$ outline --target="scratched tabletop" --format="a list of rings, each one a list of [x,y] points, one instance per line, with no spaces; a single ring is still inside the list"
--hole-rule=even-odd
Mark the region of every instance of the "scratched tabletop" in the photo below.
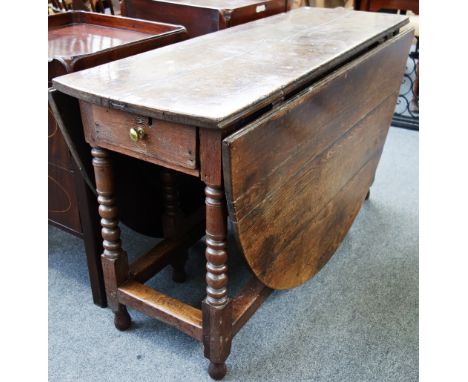
[[[58,90],[86,101],[159,118],[209,128],[224,128],[239,119],[282,97],[290,91],[341,64],[350,58],[406,24],[408,20],[406,16],[354,11],[341,8],[329,9],[304,7],[295,10],[210,34],[54,79],[54,85]]]

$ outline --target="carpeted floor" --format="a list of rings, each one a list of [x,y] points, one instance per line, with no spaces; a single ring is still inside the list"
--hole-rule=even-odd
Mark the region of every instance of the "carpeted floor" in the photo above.
[[[406,382],[418,380],[418,132],[391,128],[369,201],[365,204],[346,238],[334,256],[316,277],[296,289],[273,293],[235,338],[229,360],[226,381],[300,381],[349,382],[384,381]],[[209,381],[201,344],[175,329],[132,310],[133,326],[128,332],[119,332],[113,327],[111,311],[93,306],[89,289],[83,243],[78,239],[50,226],[49,234],[49,382],[98,381]],[[182,287],[171,282],[170,271],[166,270],[150,281],[150,285],[195,305],[204,297],[204,270],[203,247],[200,243],[191,251],[188,265],[189,279]],[[155,240],[133,234],[124,228],[123,240],[125,249],[131,254],[140,253],[151,246]],[[242,258],[234,253],[231,245],[230,275],[233,293],[246,278],[247,272]]]

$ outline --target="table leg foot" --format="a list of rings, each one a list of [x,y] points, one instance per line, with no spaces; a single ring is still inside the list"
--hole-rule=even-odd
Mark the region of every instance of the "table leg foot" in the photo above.
[[[124,305],[120,305],[117,311],[118,312],[114,312],[114,324],[117,329],[121,331],[124,331],[131,327],[131,318],[125,306]]]
[[[211,378],[215,380],[219,380],[223,379],[227,372],[227,368],[225,363],[216,363],[210,362],[208,369],[208,372]]]

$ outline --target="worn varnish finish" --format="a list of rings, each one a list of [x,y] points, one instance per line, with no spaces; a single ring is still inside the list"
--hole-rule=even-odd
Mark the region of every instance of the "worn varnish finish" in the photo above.
[[[412,33],[405,33],[347,65],[301,93],[282,106],[224,140],[224,171],[228,193],[228,204],[240,246],[250,266],[259,279],[271,288],[286,289],[302,284],[316,273],[334,251],[353,221],[355,214],[346,214],[341,209],[349,205],[333,206],[335,195],[375,156],[380,155],[389,126],[399,88],[395,78],[401,78],[404,71],[404,53],[409,50]],[[363,181],[355,191],[363,200],[370,185]],[[319,218],[326,208],[338,208],[335,213]],[[318,235],[316,226],[333,228]],[[283,203],[294,199],[294,203]]]
[[[284,96],[344,62],[390,34],[397,28],[408,22],[407,18],[395,15],[354,12],[343,9],[322,9],[303,8],[186,41],[85,71],[61,78],[55,82],[55,87],[59,90],[92,103],[111,107],[114,102],[122,110],[174,122],[209,128],[228,128],[259,109],[280,101]]]
[[[159,21],[183,25],[185,26],[190,37],[195,37],[251,21],[266,17],[286,11],[286,0],[251,0],[122,0],[124,15],[133,18]]]
[[[390,122],[412,34],[410,29],[399,30],[407,21],[406,17],[345,11],[302,8],[289,13],[184,42],[178,45],[54,80],[58,89],[80,99],[87,139],[94,147],[96,180],[99,185],[104,246],[110,247],[105,255],[106,286],[119,330],[128,327],[129,318],[123,307],[127,305],[170,324],[203,343],[205,356],[209,359],[209,375],[216,380],[224,377],[233,338],[273,289],[291,288],[307,280],[325,264],[342,241],[359,210],[373,181]],[[171,239],[158,245],[131,265],[127,263],[115,226],[116,216],[110,157],[107,149],[165,166],[160,178],[166,195],[164,199],[164,226]],[[172,234],[181,209],[175,174],[189,171],[205,185],[206,295],[199,310],[143,285],[144,281],[168,264],[172,253],[180,252],[190,241],[188,230],[181,236]],[[228,296],[228,274],[227,223],[228,215],[233,223],[235,236],[254,274],[237,296]],[[148,132],[151,126],[161,126],[160,135],[171,134],[172,129],[195,132],[195,141],[176,134],[171,142],[173,152],[155,144],[151,136],[142,135],[140,145],[132,145],[122,130],[132,125],[136,117]],[[186,157],[188,147],[194,148],[194,167],[187,166]]]

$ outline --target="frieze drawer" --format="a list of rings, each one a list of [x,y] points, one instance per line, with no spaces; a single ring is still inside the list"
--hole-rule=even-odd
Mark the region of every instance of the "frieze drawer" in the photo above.
[[[151,162],[164,165],[190,173],[195,173],[197,168],[196,154],[197,150],[197,132],[194,128],[174,123],[158,120],[113,109],[103,107],[80,101],[80,105],[86,139],[89,144],[107,148],[125,154],[138,157]]]

